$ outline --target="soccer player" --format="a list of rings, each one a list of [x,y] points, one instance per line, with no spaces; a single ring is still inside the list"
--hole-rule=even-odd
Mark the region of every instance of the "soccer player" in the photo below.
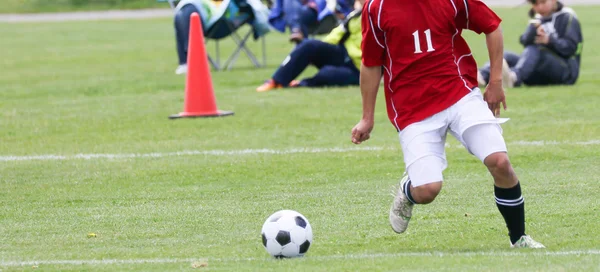
[[[389,217],[392,228],[397,234],[406,231],[415,204],[427,204],[432,202],[441,190],[443,178],[442,172],[447,166],[444,147],[448,131],[462,143],[469,151],[483,162],[493,177],[495,185],[494,191],[497,207],[504,218],[509,232],[511,247],[541,248],[545,247],[525,234],[524,203],[519,182],[509,160],[498,117],[502,106],[506,109],[504,90],[502,86],[503,39],[500,25],[501,19],[480,0],[370,0],[364,6],[362,20],[362,62],[360,76],[363,110],[362,120],[352,129],[351,141],[357,145],[369,139],[374,125],[374,107],[382,73],[384,77],[384,86],[388,117],[399,133],[407,174],[402,179],[393,201]],[[490,79],[483,96],[477,86],[477,70],[476,63],[466,42],[461,35],[463,28],[485,34],[490,60]]]

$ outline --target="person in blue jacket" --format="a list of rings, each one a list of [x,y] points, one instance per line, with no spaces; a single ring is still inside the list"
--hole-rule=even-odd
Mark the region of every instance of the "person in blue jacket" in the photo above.
[[[525,31],[520,38],[520,43],[525,47],[520,56],[509,52],[505,53],[505,71],[503,80],[506,87],[518,87],[524,84],[529,86],[544,85],[570,85],[575,84],[579,76],[583,41],[581,26],[576,14],[573,10],[557,0],[527,0],[533,6],[529,12],[531,19]],[[480,85],[486,85],[489,79],[489,63],[479,70],[478,78]]]
[[[353,11],[354,0],[275,0],[269,14],[269,22],[277,31],[284,32],[289,27],[291,33],[289,40],[296,43],[299,43],[309,36],[309,29],[315,29],[322,20],[329,16],[334,16],[340,20]],[[335,1],[334,6],[329,4]]]

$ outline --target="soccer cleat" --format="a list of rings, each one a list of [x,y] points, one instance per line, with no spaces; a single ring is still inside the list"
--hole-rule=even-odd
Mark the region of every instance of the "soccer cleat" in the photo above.
[[[412,215],[412,209],[414,204],[409,201],[403,189],[405,185],[408,181],[408,176],[407,174],[401,179],[399,188],[393,192],[394,198],[390,211],[389,215],[389,219],[392,229],[397,233],[403,233],[407,229],[410,219]]]
[[[187,72],[188,68],[187,64],[181,64],[183,65],[179,65],[176,70],[175,73],[175,74],[179,75],[188,73]]]
[[[509,66],[506,60],[504,59],[503,58],[502,73],[502,78],[503,88],[513,88],[514,86],[515,81],[511,75],[512,73],[512,71]]]
[[[276,83],[273,79],[270,79],[268,80],[256,89],[257,92],[266,92],[275,89],[281,88],[284,87],[280,84]]]
[[[511,248],[531,248],[535,249],[544,248],[546,247],[541,243],[537,242],[527,235],[523,235],[520,239],[513,244],[512,243]]]

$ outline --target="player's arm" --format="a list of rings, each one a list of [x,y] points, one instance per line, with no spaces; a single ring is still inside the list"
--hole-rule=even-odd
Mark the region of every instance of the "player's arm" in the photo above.
[[[385,48],[382,43],[383,39],[383,34],[379,26],[372,22],[379,22],[379,18],[375,18],[369,9],[378,10],[378,1],[371,0],[377,4],[374,5],[370,2],[364,5],[361,19],[362,39],[361,47],[362,53],[362,62],[360,72],[360,87],[362,98],[362,108],[363,112],[362,117],[358,124],[352,130],[351,141],[357,145],[369,139],[374,125],[374,113],[377,95],[382,73],[382,67],[384,63],[384,58]],[[375,13],[379,17],[379,13]]]
[[[486,42],[488,50],[490,62],[490,79],[484,95],[484,99],[488,104],[488,106],[495,116],[499,116],[501,104],[506,111],[506,104],[504,90],[502,86],[502,75],[503,51],[503,37],[500,25],[496,30],[486,34]]]
[[[379,66],[375,66],[369,67],[363,64],[362,63],[360,71],[360,87],[362,98],[362,104],[363,112],[362,119],[373,121],[374,119],[374,112],[376,103],[376,99],[381,79],[382,73],[382,68]]]
[[[502,75],[503,51],[503,36],[502,31],[500,25],[498,28],[490,33],[486,34],[486,43],[488,50],[489,57],[490,63],[490,77],[489,84],[497,84],[502,85]]]
[[[500,24],[501,20],[489,7],[479,0],[468,0],[463,2],[468,5],[460,12],[464,12],[466,23],[466,27],[479,34],[485,33],[487,46],[490,60],[490,81],[484,93],[484,99],[488,104],[488,106],[495,116],[499,116],[501,105],[506,109],[506,104],[504,90],[502,86],[503,41],[503,36]]]
[[[370,133],[374,126],[374,115],[377,96],[382,73],[381,70],[382,70],[381,66],[372,66],[370,67],[363,64],[362,63],[360,71],[360,87],[362,98],[362,117],[360,122],[352,129],[352,143],[358,144],[369,139],[370,137]]]

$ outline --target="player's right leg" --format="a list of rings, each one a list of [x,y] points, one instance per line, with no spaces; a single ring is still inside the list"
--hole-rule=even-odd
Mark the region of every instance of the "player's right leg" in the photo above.
[[[518,178],[509,160],[506,146],[499,123],[500,121],[495,118],[483,100],[480,92],[478,89],[450,108],[453,121],[450,126],[451,133],[456,136],[458,140],[462,142],[469,151],[484,163],[493,177],[495,198],[498,209],[505,220],[509,233],[511,247],[544,248],[541,244],[536,242],[525,234],[524,200]]]
[[[447,128],[446,118],[446,113],[442,112],[420,122],[410,125],[400,132],[400,139],[407,171],[395,193],[394,199],[390,210],[389,219],[393,230],[398,233],[402,233],[407,229],[412,213],[412,209],[415,204],[427,204],[432,202],[441,190],[443,178],[442,173],[447,165],[444,148]]]

